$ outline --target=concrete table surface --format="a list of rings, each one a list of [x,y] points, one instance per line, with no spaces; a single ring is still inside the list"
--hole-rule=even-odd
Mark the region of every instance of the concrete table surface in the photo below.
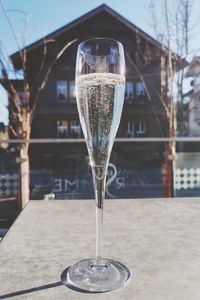
[[[104,228],[104,256],[118,260],[128,266],[132,274],[132,278],[124,287],[108,293],[96,294],[81,293],[68,288],[61,283],[61,274],[67,267],[80,260],[86,258],[93,257],[95,252],[95,205],[93,200],[75,200],[33,201],[25,208],[0,244],[0,299],[15,299],[80,300],[112,299],[129,300],[200,300],[200,199],[184,198],[186,199],[165,199],[111,200],[105,201]]]

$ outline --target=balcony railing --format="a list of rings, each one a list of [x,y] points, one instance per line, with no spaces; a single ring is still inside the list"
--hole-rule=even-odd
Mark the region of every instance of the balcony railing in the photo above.
[[[180,197],[195,197],[200,195],[200,137],[178,137],[168,138],[150,137],[148,138],[116,138],[113,149],[108,169],[106,191],[106,198],[115,199],[151,198]],[[20,157],[20,145],[26,143],[30,144],[29,150],[30,166],[30,199],[34,200],[41,199],[93,199],[94,197],[92,178],[86,146],[84,139],[55,139],[48,138],[44,139],[17,140],[17,139],[0,140],[0,145],[8,146],[0,148],[0,235],[3,235],[18,214],[18,201],[20,187],[23,175],[20,167],[24,159]],[[175,146],[174,151],[171,152],[169,145]]]
[[[200,161],[198,155],[198,150],[187,150],[184,157],[182,148],[192,148],[200,141],[200,137],[176,137],[170,138],[151,137],[147,138],[116,138],[114,148],[114,152],[111,158],[108,170],[108,178],[109,190],[107,187],[107,196],[115,198],[128,197],[161,197],[165,196],[166,181],[166,177],[172,176],[168,180],[172,181],[172,194],[182,196],[192,195],[196,196],[198,190],[200,192],[199,181],[199,175]],[[18,139],[0,140],[0,145],[7,144],[9,148],[1,150],[0,167],[0,182],[1,188],[0,197],[13,196],[17,196],[17,183],[11,183],[14,177],[18,181],[19,171],[19,165],[21,162],[17,148],[21,144],[26,143],[30,143],[30,186],[32,198],[37,197],[37,192],[40,197],[44,198],[49,194],[54,195],[54,198],[92,198],[93,194],[91,174],[88,165],[88,158],[84,139],[53,139],[47,138],[44,139],[16,140]],[[168,153],[166,159],[166,146],[173,142],[179,149],[173,153]],[[46,163],[39,168],[37,162],[37,155],[45,158]],[[77,148],[76,144],[81,144],[84,150],[83,154],[75,152],[75,154],[72,152]],[[50,151],[47,147],[43,150],[39,146],[48,144],[57,146]],[[63,149],[60,153],[59,148],[66,144],[73,146],[70,151]],[[55,161],[58,156],[60,161],[58,168]],[[85,163],[78,161],[79,154]],[[70,161],[74,160],[74,164],[69,165],[68,156]],[[48,184],[44,183],[44,177],[48,182]],[[150,149],[148,145],[155,146]],[[47,162],[53,161],[53,165]],[[159,146],[157,151],[155,145]],[[140,143],[141,147],[137,147]],[[110,190],[115,191],[111,193]]]

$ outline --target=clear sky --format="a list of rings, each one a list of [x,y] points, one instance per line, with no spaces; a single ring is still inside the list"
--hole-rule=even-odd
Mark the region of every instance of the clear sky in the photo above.
[[[29,44],[35,41],[49,33],[57,29],[100,5],[104,3],[106,4],[133,23],[144,31],[151,35],[153,35],[151,16],[149,6],[151,0],[103,0],[105,1],[97,0],[1,0],[6,8],[11,19],[16,33],[21,41],[24,34],[23,26],[25,18],[28,17],[27,35],[26,44]],[[6,48],[8,53],[12,53],[18,50],[17,45],[14,39],[5,16],[0,7],[0,40]],[[5,109],[3,114],[1,99],[0,101],[0,121],[5,119]],[[200,4],[199,0],[193,0],[197,3],[196,10],[200,12]],[[161,0],[156,0],[156,3],[160,3]],[[198,34],[200,32],[200,28],[197,31]],[[0,100],[1,98],[1,91],[0,93]]]

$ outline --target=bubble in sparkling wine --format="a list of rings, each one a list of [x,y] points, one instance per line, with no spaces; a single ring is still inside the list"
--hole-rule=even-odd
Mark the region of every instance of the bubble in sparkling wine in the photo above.
[[[82,75],[76,79],[77,104],[79,112],[80,121],[86,141],[92,165],[97,166],[105,165],[108,161],[114,140],[118,128],[123,106],[125,85],[125,79],[122,75],[107,73],[93,73],[95,74]]]

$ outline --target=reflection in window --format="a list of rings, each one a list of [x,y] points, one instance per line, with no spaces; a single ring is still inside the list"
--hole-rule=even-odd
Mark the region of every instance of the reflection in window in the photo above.
[[[144,83],[142,82],[137,82],[136,85],[136,96],[144,96],[145,94],[145,90]]]
[[[127,136],[129,137],[133,137],[134,135],[134,122],[132,121],[128,121],[127,126]]]
[[[75,81],[73,80],[74,81],[69,81],[69,96],[70,102],[75,102]]]
[[[138,123],[137,134],[144,134],[146,131],[146,125],[145,121],[139,121]]]
[[[132,102],[134,98],[134,87],[133,82],[128,81],[126,82],[125,91],[125,101],[130,102]]]
[[[70,122],[69,120],[70,126],[70,137],[75,138],[80,138],[81,136],[81,130],[79,121],[75,120],[71,120]]]
[[[68,125],[68,121],[63,120],[59,120],[58,122],[57,120],[57,137],[60,138],[66,138],[68,135],[69,130]]]
[[[60,102],[65,102],[67,99],[67,82],[63,80],[59,80],[55,83],[57,84],[56,87],[57,101]]]
[[[91,55],[92,49],[90,46],[86,46],[84,50],[85,54],[84,52],[84,59],[87,67],[89,68],[92,63],[92,60],[95,58],[93,57],[95,56]]]
[[[110,63],[114,65],[115,64],[117,63],[117,57],[118,59],[117,53],[118,55],[118,49],[115,47],[111,47],[110,52]]]
[[[80,138],[81,136],[81,130],[79,121],[75,120],[58,120],[57,123],[57,137],[60,138]]]

